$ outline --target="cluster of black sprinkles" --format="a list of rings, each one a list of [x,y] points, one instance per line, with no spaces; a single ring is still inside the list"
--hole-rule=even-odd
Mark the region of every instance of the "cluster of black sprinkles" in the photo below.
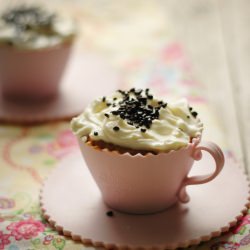
[[[1,16],[2,20],[9,24],[14,25],[17,29],[22,30],[27,30],[33,27],[46,27],[51,26],[55,16],[54,14],[48,13],[40,8],[35,6],[36,7],[19,6],[17,7],[7,11]]]
[[[166,108],[168,104],[161,101],[158,102],[157,105],[153,106],[149,104],[152,99],[153,101],[153,95],[149,93],[149,89],[148,88],[144,90],[140,89],[131,88],[131,89],[127,91],[119,90],[117,91],[122,95],[122,99],[119,103],[115,102],[111,103],[106,102],[106,98],[103,96],[102,101],[106,103],[107,106],[117,107],[118,109],[111,111],[111,115],[120,116],[121,119],[126,120],[128,124],[136,127],[141,129],[139,130],[144,133],[146,132],[146,128],[149,129],[152,124],[153,120],[159,119],[159,110],[162,108]],[[119,131],[119,127],[117,125],[112,129],[115,131]],[[104,113],[105,117],[109,118],[110,114]],[[113,102],[117,100],[117,98],[113,98]]]

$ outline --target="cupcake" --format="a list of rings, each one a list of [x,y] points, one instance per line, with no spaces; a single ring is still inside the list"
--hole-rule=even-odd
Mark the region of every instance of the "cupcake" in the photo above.
[[[173,102],[167,102],[156,97],[148,89],[142,90],[133,88],[127,91],[119,90],[112,95],[98,98],[88,105],[83,113],[71,120],[71,129],[78,139],[80,149],[88,167],[101,192],[104,202],[113,209],[124,212],[140,214],[162,211],[179,201],[188,202],[188,197],[185,192],[185,182],[189,180],[187,176],[192,166],[193,162],[201,157],[200,150],[207,147],[200,148],[196,145],[200,143],[203,126],[196,111],[184,100]],[[222,155],[216,151],[214,155],[220,158],[216,167],[218,173],[223,166]],[[204,178],[202,183],[212,180]],[[196,182],[186,184],[200,184]],[[212,175],[213,179],[217,173]]]
[[[162,152],[166,152],[179,149],[186,146],[191,142],[193,138],[197,138],[201,135],[202,129],[202,125],[200,121],[197,117],[197,113],[189,106],[186,100],[182,100],[171,103],[155,98],[149,91],[149,89],[143,90],[133,88],[128,91],[123,91],[119,90],[113,95],[106,97],[102,97],[96,100],[89,105],[82,114],[72,120],[72,129],[79,139],[85,140],[94,145],[103,148],[107,148],[111,150],[116,150],[122,153],[127,152],[134,154],[139,153],[143,154],[150,153],[156,154]]]
[[[1,14],[0,19],[0,81],[1,91],[4,97],[17,100],[18,99],[38,100],[45,99],[55,96],[58,92],[60,81],[70,54],[71,49],[76,33],[75,25],[73,21],[46,10],[41,7],[33,6],[19,6],[8,10]]]

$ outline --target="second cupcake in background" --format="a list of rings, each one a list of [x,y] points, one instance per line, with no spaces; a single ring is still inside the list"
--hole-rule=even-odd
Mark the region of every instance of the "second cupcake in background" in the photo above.
[[[0,21],[0,86],[2,94],[5,98],[16,100],[24,100],[39,101],[45,99],[51,98],[57,95],[59,88],[60,81],[66,66],[76,34],[75,23],[71,20],[49,11],[41,7],[28,6],[18,6],[7,10],[1,14]]]
[[[218,175],[224,164],[224,156],[219,147],[213,143],[201,142],[203,126],[196,113],[185,100],[170,103],[155,97],[148,89],[142,90],[133,88],[127,91],[119,90],[109,97],[102,97],[92,102],[82,114],[72,120],[71,124],[72,130],[77,137],[85,161],[102,194],[105,204],[119,211],[131,213],[152,213],[164,210],[177,202],[188,202],[189,198],[186,192],[186,185],[199,184],[209,182]],[[217,168],[212,174],[193,178],[187,177],[195,160],[200,160],[202,150],[208,151],[213,157]]]

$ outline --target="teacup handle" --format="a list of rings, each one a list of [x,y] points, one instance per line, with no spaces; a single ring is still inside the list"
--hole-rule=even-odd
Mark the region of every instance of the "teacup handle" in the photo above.
[[[211,154],[215,161],[216,165],[215,171],[211,174],[198,176],[188,177],[184,180],[178,194],[178,198],[180,202],[185,203],[187,203],[190,199],[187,193],[186,192],[186,186],[190,185],[194,185],[206,183],[212,180],[219,174],[222,169],[224,165],[224,156],[222,151],[219,146],[212,142],[207,142],[206,141],[199,143],[194,149],[192,153],[192,157],[196,160],[200,160],[202,157],[202,150],[206,151]]]

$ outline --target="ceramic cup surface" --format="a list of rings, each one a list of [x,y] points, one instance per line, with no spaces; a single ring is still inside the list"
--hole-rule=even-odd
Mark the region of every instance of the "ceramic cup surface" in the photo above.
[[[70,55],[72,44],[70,43],[65,43],[50,48],[31,50],[23,50],[7,46],[0,46],[0,89],[1,93],[5,98],[13,100],[25,100],[38,101],[56,96],[58,92],[61,79],[66,66],[66,64]]]
[[[202,184],[210,181],[216,177],[222,169],[224,164],[224,156],[220,148],[215,144],[211,142],[200,142],[200,139],[194,139],[187,147],[165,153],[141,155],[142,154],[132,155],[128,153],[121,154],[116,151],[111,151],[93,146],[89,142],[85,143],[80,139],[78,139],[82,154],[91,173],[95,181],[101,192],[104,202],[111,208],[123,212],[137,214],[144,214],[160,212],[173,205],[178,201],[185,203],[190,200],[186,192],[186,185]],[[200,176],[187,177],[195,160],[200,160],[202,157],[201,150],[207,151],[215,159],[215,168],[214,172],[208,175]]]

